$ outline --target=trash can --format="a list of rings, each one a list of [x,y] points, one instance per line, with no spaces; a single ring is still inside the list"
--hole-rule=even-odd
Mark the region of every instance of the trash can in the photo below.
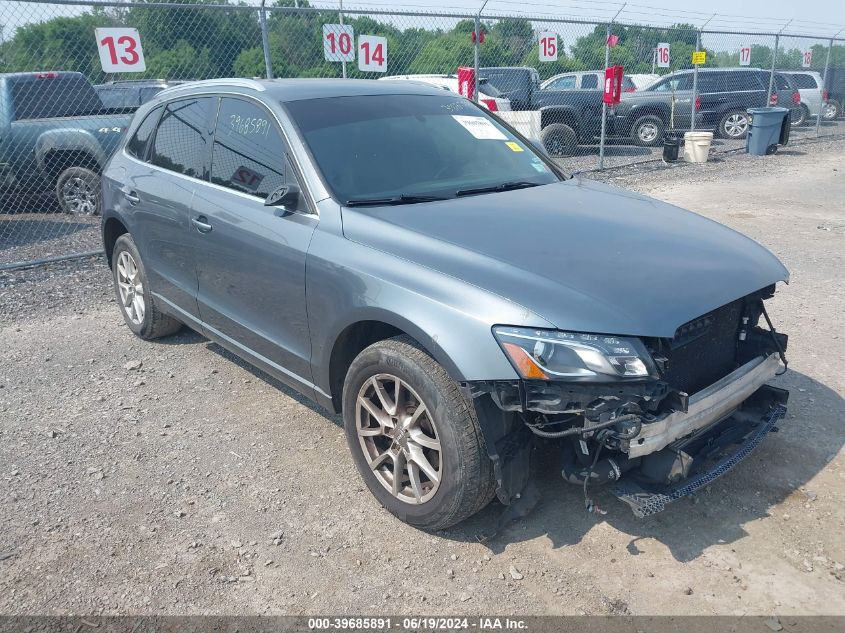
[[[686,132],[684,135],[684,158],[687,162],[698,163],[706,163],[708,159],[713,136],[713,132]]]
[[[670,133],[664,137],[663,158],[663,162],[672,162],[677,161],[679,152],[680,141],[676,134]]]
[[[749,108],[748,113],[751,118],[746,140],[746,151],[751,154],[758,155],[775,154],[779,142],[785,144],[789,138],[790,113],[789,109],[780,107],[765,107],[763,108]]]

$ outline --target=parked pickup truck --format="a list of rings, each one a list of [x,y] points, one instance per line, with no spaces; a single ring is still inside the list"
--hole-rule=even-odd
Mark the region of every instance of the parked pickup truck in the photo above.
[[[37,193],[54,190],[64,212],[77,215],[95,215],[100,213],[100,173],[107,160],[115,150],[131,119],[131,114],[116,114],[105,109],[100,98],[86,77],[76,72],[0,73],[0,193],[18,192]]]
[[[551,155],[566,156],[574,154],[579,143],[592,143],[599,137],[601,125],[602,99],[602,90],[569,90],[541,89],[537,71],[529,67],[481,67],[479,74],[511,101],[512,113],[499,113],[500,117],[531,138],[538,138]]]

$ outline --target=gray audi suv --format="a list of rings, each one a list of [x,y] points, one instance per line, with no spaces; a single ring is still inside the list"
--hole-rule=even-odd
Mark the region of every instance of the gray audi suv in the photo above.
[[[167,88],[138,110],[121,148],[104,169],[102,234],[120,308],[130,330],[143,339],[163,337],[187,325],[342,417],[352,458],[375,498],[397,517],[423,529],[440,529],[464,520],[497,497],[509,512],[532,504],[532,447],[541,442],[558,447],[562,478],[581,487],[590,511],[596,486],[603,485],[643,517],[725,473],[755,447],[784,414],[787,393],[766,383],[785,369],[786,336],[772,328],[764,304],[789,273],[769,251],[743,235],[693,213],[637,194],[566,175],[526,138],[471,101],[419,83],[390,81],[221,79]]]

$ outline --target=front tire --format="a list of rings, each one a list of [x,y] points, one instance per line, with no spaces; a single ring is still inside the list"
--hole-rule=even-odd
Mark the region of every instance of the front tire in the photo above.
[[[180,322],[159,311],[152,297],[144,265],[133,239],[129,234],[123,234],[116,240],[112,255],[112,266],[116,297],[126,324],[135,335],[145,340],[151,340],[173,334],[183,327]]]
[[[665,132],[665,125],[660,117],[653,115],[647,115],[639,118],[634,124],[632,131],[632,137],[634,142],[639,146],[652,147],[657,146],[663,143]]]
[[[59,174],[56,184],[56,194],[60,205],[64,213],[77,216],[95,216],[100,214],[101,208],[100,176],[92,170],[82,167],[69,167]]]
[[[557,123],[548,125],[541,130],[541,140],[546,150],[550,156],[564,157],[575,155],[577,148],[577,135],[574,129],[568,125],[560,123]]]
[[[802,105],[797,108],[792,109],[790,112],[790,126],[797,127],[804,125],[809,118],[809,111],[806,106]]]
[[[410,338],[403,336],[378,342],[363,350],[349,367],[343,387],[343,414],[346,436],[355,464],[370,491],[383,506],[402,521],[427,531],[447,528],[473,515],[490,502],[496,492],[493,472],[474,407],[443,368]]]
[[[717,130],[720,137],[733,140],[740,140],[745,139],[749,126],[749,120],[747,112],[740,110],[734,110],[726,113],[720,120],[719,125]]]

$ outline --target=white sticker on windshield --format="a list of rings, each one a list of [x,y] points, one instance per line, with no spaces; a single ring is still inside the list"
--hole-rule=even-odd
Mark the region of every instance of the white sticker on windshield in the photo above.
[[[507,140],[507,137],[489,120],[480,116],[456,115],[452,115],[452,118],[472,134],[476,139],[503,140]]]

